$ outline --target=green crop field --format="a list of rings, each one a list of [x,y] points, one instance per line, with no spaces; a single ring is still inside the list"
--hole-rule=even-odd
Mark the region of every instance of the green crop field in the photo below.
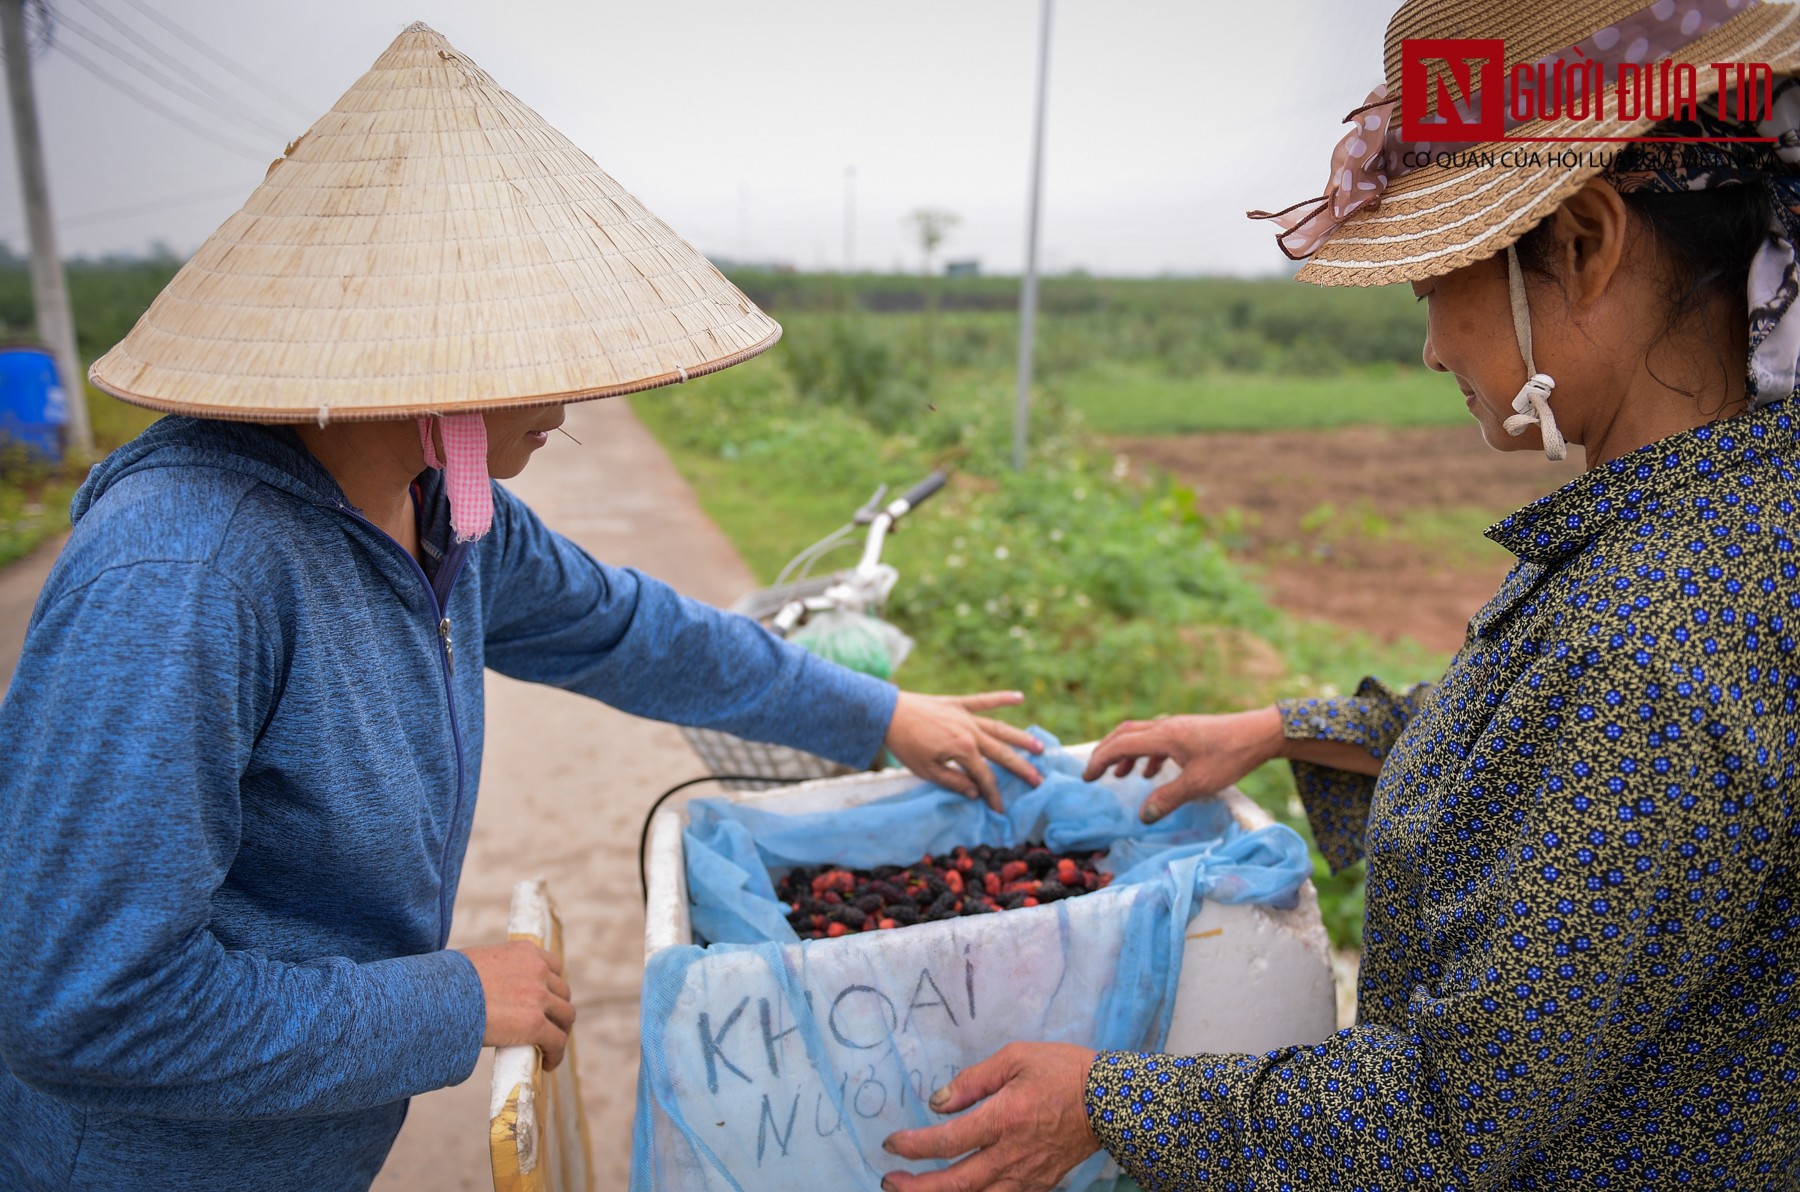
[[[1142,365],[1109,362],[1051,382],[1094,430],[1114,435],[1149,435],[1233,431],[1320,429],[1361,424],[1400,426],[1467,426],[1470,417],[1453,381],[1420,368],[1380,366],[1351,370],[1335,378],[1220,372],[1176,377]]]

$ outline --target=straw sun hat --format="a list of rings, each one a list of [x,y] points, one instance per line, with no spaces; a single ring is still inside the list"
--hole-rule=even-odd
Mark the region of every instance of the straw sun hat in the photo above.
[[[1286,229],[1282,246],[1295,258],[1311,256],[1298,279],[1323,285],[1371,285],[1413,281],[1441,275],[1507,248],[1605,167],[1605,151],[1624,147],[1615,143],[1563,139],[1642,136],[1656,117],[1620,118],[1616,84],[1619,62],[1658,69],[1664,60],[1694,65],[1698,96],[1709,109],[1720,84],[1713,63],[1766,63],[1777,77],[1800,71],[1800,9],[1791,3],[1763,3],[1753,0],[1406,0],[1387,27],[1384,84],[1347,120],[1354,124],[1335,154],[1329,193],[1272,216]],[[1404,41],[1425,38],[1503,39],[1506,77],[1520,64],[1605,63],[1600,119],[1535,119],[1506,129],[1507,141],[1454,146],[1457,153],[1403,173],[1401,158],[1412,146],[1400,139]],[[1556,138],[1552,143],[1521,142],[1521,138]],[[1507,149],[1514,152],[1501,164],[1491,160]]]
[[[686,380],[754,357],[777,341],[781,330],[699,254],[557,131],[424,24],[406,29],[353,87],[272,165],[264,181],[181,269],[128,335],[92,366],[96,386],[126,401],[159,410],[225,419],[282,422],[389,419],[551,404],[627,393]]]

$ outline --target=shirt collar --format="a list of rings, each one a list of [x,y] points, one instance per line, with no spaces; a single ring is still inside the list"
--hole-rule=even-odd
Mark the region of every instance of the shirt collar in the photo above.
[[[1647,445],[1593,470],[1490,527],[1485,534],[1524,561],[1550,565],[1575,554],[1614,525],[1633,522],[1667,504],[1691,484],[1714,484],[1723,476],[1793,458],[1793,449],[1800,438],[1800,419],[1795,419],[1791,402],[1776,402],[1739,416],[1709,424]]]

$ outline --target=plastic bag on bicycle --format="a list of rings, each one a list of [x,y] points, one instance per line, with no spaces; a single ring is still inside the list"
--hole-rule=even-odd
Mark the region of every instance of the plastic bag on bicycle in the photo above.
[[[832,609],[813,614],[788,640],[816,655],[860,673],[888,680],[910,652],[913,640],[896,627],[874,616],[845,609]]]

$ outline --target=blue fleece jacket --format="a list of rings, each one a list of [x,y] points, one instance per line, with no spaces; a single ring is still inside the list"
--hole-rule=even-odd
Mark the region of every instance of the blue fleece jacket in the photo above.
[[[715,727],[864,765],[876,756],[894,705],[894,688],[832,666],[634,571],[604,566],[546,528],[523,504],[496,485],[494,530],[474,546],[453,546],[435,473],[415,489],[428,568],[363,519],[290,430],[169,417],[100,464],[74,500],[75,529],[39,600],[0,721],[0,1188],[365,1189],[400,1128],[407,1096],[466,1079],[479,1056],[485,1010],[473,966],[443,946],[472,819],[483,741],[483,668],[584,693],[637,715]]]

